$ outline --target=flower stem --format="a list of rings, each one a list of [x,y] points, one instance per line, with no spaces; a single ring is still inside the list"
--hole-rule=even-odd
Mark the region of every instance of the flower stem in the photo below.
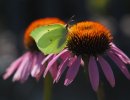
[[[53,84],[52,79],[50,74],[47,74],[44,81],[44,92],[42,93],[44,93],[43,97],[44,95],[43,100],[52,100],[52,88]]]
[[[105,95],[104,89],[103,86],[102,82],[99,86],[97,93],[97,99],[100,100],[106,100]]]

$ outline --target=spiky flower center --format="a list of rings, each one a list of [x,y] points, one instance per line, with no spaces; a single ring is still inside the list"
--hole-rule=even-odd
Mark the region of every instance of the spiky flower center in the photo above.
[[[27,49],[32,50],[38,50],[35,42],[31,36],[30,35],[32,31],[36,28],[40,26],[48,25],[49,24],[53,24],[57,23],[64,24],[64,22],[58,18],[52,17],[48,18],[45,18],[39,19],[31,23],[27,29],[26,30],[24,36],[24,44]]]
[[[108,29],[102,25],[96,22],[86,21],[85,22],[81,22],[76,24],[72,26],[68,29],[67,44],[68,49],[74,53],[74,54],[79,55],[92,55],[96,56],[96,55],[104,53],[109,47],[109,44],[112,40],[112,36]]]

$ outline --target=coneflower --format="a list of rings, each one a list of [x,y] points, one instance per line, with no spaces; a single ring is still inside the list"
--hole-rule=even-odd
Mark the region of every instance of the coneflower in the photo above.
[[[27,53],[26,51],[23,55],[13,62],[12,63],[9,68],[7,68],[6,72],[3,77],[5,79],[6,79],[12,75],[13,74],[14,74],[13,79],[13,81],[18,81],[23,82],[27,80],[30,74],[31,74],[31,76],[36,78],[38,81],[40,77],[43,73],[45,69],[45,65],[44,67],[41,63],[44,58],[45,58],[45,55],[39,51],[35,43],[35,42],[30,35],[30,34],[35,28],[46,25],[51,24],[59,23],[60,24],[64,24],[64,22],[58,18],[53,18],[53,17],[51,18],[45,18],[39,19],[31,23],[27,29],[26,30],[24,36],[24,42],[26,49],[27,47]],[[56,66],[51,69],[50,70],[52,77],[55,77],[56,76],[57,66]]]
[[[109,64],[103,57],[104,54],[108,56],[116,63],[118,67],[127,78],[130,79],[130,74],[127,69],[125,65],[128,64],[130,64],[130,59],[117,47],[115,45],[112,41],[113,39],[112,35],[108,29],[101,24],[97,22],[87,21],[83,21],[85,22],[80,22],[76,24],[75,24],[68,28],[67,39],[66,48],[58,54],[55,55],[55,56],[52,54],[49,55],[44,59],[42,64],[44,65],[44,64],[47,60],[48,59],[53,57],[53,59],[49,60],[49,62],[46,68],[44,73],[44,77],[45,77],[48,71],[52,68],[53,68],[55,63],[60,59],[61,62],[60,63],[57,67],[58,67],[58,69],[56,77],[54,78],[54,82],[58,82],[65,69],[68,68],[65,79],[64,84],[65,85],[67,86],[68,85],[74,80],[79,70],[81,63],[83,62],[85,66],[84,65],[85,70],[87,67],[90,80],[92,87],[95,91],[97,91],[99,84],[99,73],[97,63],[99,63],[102,70],[106,78],[112,87],[116,86],[115,85],[115,80],[113,72]]]

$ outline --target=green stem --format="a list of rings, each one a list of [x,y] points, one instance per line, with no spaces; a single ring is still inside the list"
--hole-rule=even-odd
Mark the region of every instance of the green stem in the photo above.
[[[44,95],[43,100],[52,100],[52,88],[53,84],[51,75],[49,74],[47,74],[44,81],[44,88],[43,86],[44,92],[43,91]]]
[[[105,95],[105,91],[104,90],[102,82],[99,86],[97,93],[97,99],[100,100],[106,100]]]

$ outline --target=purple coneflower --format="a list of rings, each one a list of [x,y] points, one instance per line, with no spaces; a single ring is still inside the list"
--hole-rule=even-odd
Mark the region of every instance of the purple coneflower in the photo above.
[[[58,54],[57,55],[51,54],[46,57],[43,61],[42,63],[44,66],[44,64],[47,60],[48,59],[53,57],[53,59],[49,60],[49,62],[46,68],[44,73],[44,77],[45,77],[47,73],[53,66],[55,64],[60,61],[59,60],[62,62],[58,65],[57,64],[58,69],[56,77],[54,78],[54,82],[58,82],[65,69],[68,68],[65,79],[64,84],[65,85],[67,86],[68,85],[74,80],[79,70],[80,66],[82,63],[83,62],[85,66],[84,67],[85,69],[88,68],[88,72],[90,80],[92,87],[95,91],[97,91],[99,84],[99,73],[97,64],[98,62],[106,78],[112,87],[116,86],[115,85],[115,80],[113,72],[109,64],[103,57],[104,54],[107,54],[115,63],[125,76],[129,79],[130,79],[130,74],[127,69],[125,65],[126,64],[130,64],[130,59],[118,48],[115,45],[112,41],[113,38],[109,30],[105,27],[99,23],[95,22],[87,21],[84,22],[81,22],[74,25],[68,28],[68,30],[66,48]]]
[[[13,77],[13,81],[16,81],[25,82],[28,78],[31,73],[31,76],[36,78],[38,81],[39,79],[43,73],[45,69],[45,66],[41,64],[41,63],[44,58],[46,59],[44,54],[39,51],[36,45],[34,40],[30,37],[30,33],[36,28],[40,26],[51,24],[58,23],[63,24],[65,23],[61,20],[57,18],[41,18],[43,19],[39,19],[31,23],[25,32],[24,37],[24,41],[25,47],[29,50],[19,58],[12,63],[9,68],[7,68],[6,72],[3,77],[5,79],[6,79],[12,75],[14,73],[15,73]],[[57,67],[53,67],[53,68],[49,70],[53,78],[56,76]]]

